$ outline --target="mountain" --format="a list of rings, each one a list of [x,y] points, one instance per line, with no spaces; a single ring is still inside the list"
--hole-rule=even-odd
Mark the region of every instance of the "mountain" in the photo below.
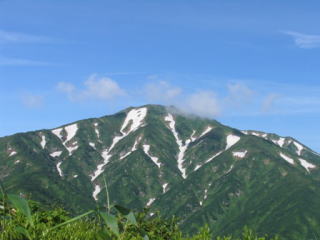
[[[258,233],[279,234],[285,239],[310,239],[320,235],[320,155],[293,138],[256,131],[241,131],[224,125],[214,120],[180,114],[175,108],[156,105],[148,105],[136,108],[132,107],[109,116],[82,120],[50,130],[44,129],[0,138],[0,179],[8,192],[20,193],[40,202],[62,204],[71,211],[80,212],[104,203],[106,198],[104,189],[103,176],[107,179],[111,201],[130,208],[140,210],[146,207],[150,208],[150,216],[158,211],[165,217],[178,216],[182,229],[187,233],[193,232],[200,226],[208,223],[215,235],[239,234],[244,226],[249,226]]]

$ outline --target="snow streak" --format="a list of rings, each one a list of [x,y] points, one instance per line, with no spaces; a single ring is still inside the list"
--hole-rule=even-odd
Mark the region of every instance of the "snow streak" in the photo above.
[[[280,155],[284,160],[293,165],[294,165],[294,160],[286,155],[282,153],[280,153]]]
[[[78,126],[75,122],[75,124],[70,125],[63,128],[61,128],[56,129],[52,130],[52,133],[56,135],[62,142],[62,143],[67,150],[68,150],[70,156],[71,154],[72,156],[72,152],[76,150],[79,147],[75,144],[77,144],[77,142],[73,143],[72,146],[68,147],[67,144],[71,139],[73,139],[76,134],[78,130]],[[63,129],[66,131],[66,138],[64,141],[62,134]]]
[[[137,109],[133,109],[129,111],[121,127],[120,131],[122,135],[118,136],[116,136],[113,138],[111,146],[109,148],[102,151],[101,155],[104,160],[103,163],[102,163],[98,165],[96,170],[91,177],[91,181],[93,181],[102,173],[104,168],[108,163],[111,157],[112,157],[111,152],[112,150],[120,140],[124,138],[141,127],[146,116],[147,112],[147,108],[141,108]]]
[[[194,130],[190,138],[185,141],[185,143],[180,139],[175,127],[176,123],[172,115],[173,114],[167,113],[169,114],[165,117],[165,121],[169,122],[169,127],[174,136],[176,140],[176,142],[179,148],[179,151],[177,159],[178,163],[178,167],[181,173],[182,173],[182,177],[185,179],[187,177],[186,173],[186,169],[183,165],[184,161],[185,161],[184,157],[188,147],[190,143],[196,140],[197,138],[194,137],[195,132]],[[212,130],[212,127],[208,127],[199,137],[201,137],[208,133],[208,132]]]
[[[158,157],[151,156],[149,152],[150,150],[150,145],[144,144],[143,147],[143,149],[145,153],[158,167],[159,169],[161,165],[161,164],[158,158]]]

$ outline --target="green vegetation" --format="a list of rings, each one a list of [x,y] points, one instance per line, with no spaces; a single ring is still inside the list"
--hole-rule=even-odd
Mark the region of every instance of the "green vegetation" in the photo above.
[[[191,237],[183,236],[178,227],[176,219],[164,220],[157,216],[152,218],[149,217],[146,211],[136,214],[131,211],[119,206],[108,206],[104,209],[91,210],[86,213],[76,217],[71,218],[67,212],[61,208],[57,208],[50,210],[45,209],[37,203],[28,201],[21,197],[16,195],[4,195],[0,203],[0,236],[2,240],[82,240],[80,239],[93,240],[153,240],[211,240],[212,236],[208,227],[201,228],[199,233]],[[266,240],[270,238],[265,237],[259,238],[250,229],[244,229],[242,238],[222,237],[216,237],[217,240]],[[273,238],[273,240],[277,240],[279,238]]]

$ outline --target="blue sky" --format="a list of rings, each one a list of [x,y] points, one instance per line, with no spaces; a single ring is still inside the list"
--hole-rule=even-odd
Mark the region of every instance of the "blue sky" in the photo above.
[[[266,2],[250,0],[246,1],[202,1],[188,0],[152,1],[140,0],[136,1],[58,0],[0,0],[0,137],[22,131],[50,128],[76,120],[110,114],[127,107],[149,103],[172,104],[192,113],[217,119],[223,123],[241,129],[255,129],[294,137],[320,153],[319,121],[320,117],[320,58],[319,1],[279,1],[271,0]]]

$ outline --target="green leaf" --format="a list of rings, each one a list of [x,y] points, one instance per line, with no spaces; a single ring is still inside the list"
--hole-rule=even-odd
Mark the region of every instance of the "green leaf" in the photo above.
[[[29,239],[31,239],[31,237],[27,229],[23,227],[19,226],[16,226],[15,229],[17,232],[25,236]]]
[[[49,229],[49,231],[71,223],[80,219],[86,216],[91,214],[92,213],[96,211],[93,210],[91,210],[81,215],[75,217],[62,223],[55,226]]]
[[[128,222],[133,225],[136,226],[137,226],[137,222],[135,216],[133,212],[130,212],[129,214],[125,216]]]
[[[117,219],[114,215],[103,212],[100,212],[101,217],[103,218],[106,224],[115,235],[119,236],[119,228]]]
[[[23,214],[24,214],[27,219],[28,223],[33,226],[33,222],[30,208],[28,203],[25,199],[20,197],[20,196],[12,194],[8,194],[8,198],[14,207]]]
[[[134,213],[130,210],[119,205],[115,205],[114,207],[126,218],[128,223],[133,225],[136,226],[137,226],[137,223]]]

